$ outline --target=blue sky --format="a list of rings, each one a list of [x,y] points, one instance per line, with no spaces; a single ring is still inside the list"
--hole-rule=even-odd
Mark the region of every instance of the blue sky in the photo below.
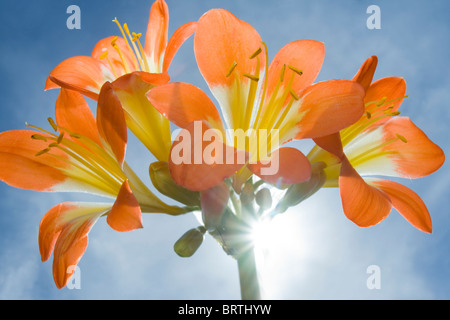
[[[438,172],[423,179],[401,181],[420,195],[429,208],[434,227],[432,235],[422,233],[411,226],[394,210],[388,218],[374,228],[362,229],[347,220],[342,212],[338,190],[322,190],[316,195],[277,219],[275,228],[282,230],[283,235],[276,240],[277,247],[268,254],[264,271],[267,298],[278,299],[450,299],[450,258],[447,251],[450,240],[450,201],[448,195],[450,175],[449,165],[445,164]],[[450,116],[450,76],[447,60],[450,55],[450,3],[446,1],[337,1],[327,0],[311,1],[289,0],[270,1],[244,0],[195,0],[189,1],[167,0],[170,12],[170,34],[183,23],[197,19],[209,9],[223,7],[254,26],[268,46],[271,58],[284,45],[293,40],[312,39],[324,42],[326,50],[325,62],[317,81],[339,78],[351,78],[365,59],[374,54],[380,58],[375,79],[387,76],[403,76],[407,82],[409,98],[402,105],[402,114],[409,117],[449,154],[448,127]],[[88,248],[80,263],[81,289],[56,289],[51,275],[51,261],[41,263],[37,243],[39,221],[46,212],[57,203],[68,200],[91,200],[86,195],[45,194],[15,189],[0,183],[0,299],[240,299],[236,264],[209,236],[195,255],[188,259],[179,258],[172,250],[173,243],[187,230],[198,225],[194,216],[172,217],[155,214],[144,215],[144,229],[124,234],[113,231],[104,219],[99,221],[90,233]],[[46,77],[55,65],[70,56],[89,55],[97,40],[119,32],[111,21],[115,16],[136,31],[145,33],[151,1],[5,1],[0,2],[1,39],[0,71],[2,76],[0,130],[23,129],[26,122],[44,126],[48,115],[52,117],[57,91],[43,92]],[[175,57],[170,71],[173,80],[190,82],[209,92],[196,67],[190,38]],[[142,150],[131,142],[127,151],[128,160],[147,181],[147,166],[151,159],[143,156]],[[73,3],[81,7],[81,30],[66,29],[67,7]],[[367,6],[377,4],[381,10],[381,30],[369,30],[366,26]],[[368,290],[366,268],[376,264],[381,269],[381,289]]]

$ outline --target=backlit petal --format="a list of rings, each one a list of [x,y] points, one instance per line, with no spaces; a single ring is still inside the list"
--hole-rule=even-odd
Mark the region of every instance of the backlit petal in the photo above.
[[[181,46],[195,31],[197,27],[197,22],[190,22],[185,24],[184,24],[177,29],[172,35],[169,40],[164,57],[163,66],[163,72],[167,72],[174,57],[176,53]]]
[[[107,223],[115,230],[121,232],[126,232],[134,230],[142,227],[142,216],[140,207],[138,202],[131,190],[127,179],[122,185],[116,200],[110,212],[107,217]]]
[[[360,68],[357,73],[352,80],[357,82],[361,84],[364,88],[366,91],[369,88],[372,82],[375,71],[377,66],[378,60],[377,56],[372,56],[366,60]]]
[[[43,154],[36,156],[37,153],[47,148],[50,141],[46,142],[41,140],[37,140],[30,138],[37,132],[28,130],[15,130],[0,133],[0,179],[13,187],[39,191],[53,191],[59,185],[66,181],[67,177],[61,169],[69,167],[67,163],[52,156],[47,154]],[[64,158],[67,156],[58,149],[53,149],[52,153],[56,154]]]
[[[343,157],[339,181],[340,193],[344,212],[347,218],[354,222],[357,225],[361,227],[367,227],[375,225],[379,223],[389,215],[392,206],[389,197],[382,191],[366,183],[351,165],[347,159]]]
[[[213,129],[204,121],[195,121],[180,131],[172,146],[169,164],[169,169],[173,179],[179,185],[193,191],[200,191],[205,190],[217,185],[225,179],[231,176],[245,164],[248,158],[246,151],[238,150],[224,144],[224,138],[219,130]]]
[[[144,50],[149,60],[150,66],[152,72],[161,72],[164,54],[167,45],[168,37],[169,12],[168,7],[164,0],[156,0],[153,4],[151,8],[147,30],[146,35]]]
[[[230,191],[228,185],[224,182],[222,182],[217,185],[201,192],[200,195],[203,221],[207,229],[214,228],[221,224],[221,218],[227,206],[230,195]]]
[[[123,110],[120,101],[116,95],[110,83],[108,81],[102,88],[99,98],[97,109],[97,126],[99,134],[104,145],[108,149],[110,149],[115,156],[119,164],[122,164],[124,160],[127,140],[127,129]]]
[[[300,183],[308,180],[311,175],[311,165],[309,161],[302,152],[297,149],[289,147],[282,147],[272,152],[268,161],[264,160],[253,164],[249,164],[248,167],[251,171],[262,179],[277,186],[283,186],[296,183]]]
[[[320,137],[335,133],[352,124],[360,118],[364,111],[364,106],[363,101],[365,92],[363,87],[359,84],[348,80],[332,80],[328,81],[320,82],[309,87],[300,94],[301,98],[301,103],[296,111],[302,116],[297,125],[299,129],[295,139]]]
[[[416,228],[424,232],[431,233],[432,231],[432,223],[430,215],[424,202],[415,192],[401,184],[386,180],[374,180],[369,183],[383,190],[388,195],[394,208],[408,221]]]
[[[108,68],[101,62],[99,60],[92,57],[84,56],[77,56],[66,59],[58,65],[51,71],[46,83],[45,90],[61,87],[77,91],[92,99],[97,100],[102,85],[107,81],[113,80],[114,77]]]
[[[110,205],[106,204],[66,202],[57,205],[51,209],[46,213],[41,221],[39,228],[39,247],[42,261],[46,261],[50,258],[52,251],[54,252],[53,269],[53,275],[57,287],[61,288],[65,286],[73,273],[87,246],[88,238],[88,233],[99,217],[110,209]]]
[[[223,127],[220,115],[215,106],[206,93],[195,86],[187,83],[170,83],[165,85],[159,86],[152,89],[146,95],[155,108],[173,123],[179,127],[184,128],[193,121],[200,120],[205,120],[211,124],[217,124],[217,128],[221,130]]]
[[[263,76],[263,71],[265,67],[265,58],[264,49],[255,59],[249,59],[258,49],[263,48],[260,36],[252,26],[245,22],[240,20],[224,9],[213,9],[204,14],[199,20],[194,38],[194,47],[197,63],[202,74],[219,103],[228,126],[234,128],[238,128],[240,124],[238,117],[242,117],[246,110],[249,88],[252,81],[243,74]]]

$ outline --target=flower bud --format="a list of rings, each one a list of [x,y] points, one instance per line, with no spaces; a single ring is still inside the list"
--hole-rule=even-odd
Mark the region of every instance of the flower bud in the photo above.
[[[206,190],[202,191],[200,196],[201,200],[202,216],[205,227],[209,230],[217,228],[221,223],[222,216],[225,211],[227,207],[230,194],[228,185],[224,181],[216,186]]]
[[[174,245],[174,251],[181,257],[191,257],[195,253],[202,243],[204,238],[204,233],[206,232],[205,228],[200,226],[200,227],[192,229],[186,232]]]
[[[268,188],[263,188],[257,192],[255,196],[255,197],[256,202],[262,210],[266,210],[272,207],[272,199],[270,191]]]
[[[200,196],[199,192],[192,191],[180,186],[175,183],[170,174],[168,163],[163,161],[159,161],[151,164],[149,170],[150,177],[155,188],[161,193],[179,202],[189,206],[200,206]]]

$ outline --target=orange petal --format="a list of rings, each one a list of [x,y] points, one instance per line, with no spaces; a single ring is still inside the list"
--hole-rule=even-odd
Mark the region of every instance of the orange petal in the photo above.
[[[229,186],[224,182],[222,182],[217,185],[213,187],[203,191],[200,193],[201,199],[201,204],[203,221],[207,229],[214,228],[220,225],[222,215],[226,209],[230,195]]]
[[[61,288],[65,286],[73,273],[75,267],[81,258],[87,246],[88,238],[88,233],[97,220],[105,211],[109,210],[110,206],[102,204],[94,204],[69,202],[65,202],[57,205],[48,211],[41,221],[39,228],[39,247],[42,261],[46,261],[50,258],[52,251],[54,251],[53,270],[54,279],[57,287]]]
[[[361,227],[367,227],[375,225],[379,223],[389,215],[392,206],[389,197],[382,191],[366,183],[351,165],[345,156],[342,161],[342,165],[339,180],[339,185],[341,198],[344,212],[347,217],[357,225]]]
[[[168,83],[168,84],[156,87],[152,89],[147,93],[147,97],[154,107],[167,118],[176,125],[182,128],[186,128],[191,122],[198,120],[205,120],[212,124],[218,124],[218,128],[223,128],[221,117],[214,104],[210,99],[207,94],[195,86],[187,83]]]
[[[36,131],[24,130],[15,130],[0,133],[0,179],[13,187],[39,191],[54,191],[56,187],[65,181],[68,177],[59,169],[68,167],[66,162],[56,158],[47,154],[35,155],[46,148],[52,142],[32,139],[31,136],[37,133]],[[53,148],[51,152],[63,158],[67,157],[60,149]]]
[[[107,217],[107,223],[115,230],[119,232],[126,232],[134,230],[142,227],[142,215],[139,203],[133,194],[127,179],[122,185],[116,200],[110,212]]]
[[[139,65],[133,52],[125,40],[121,37],[110,36],[99,41],[94,48],[91,54],[93,58],[97,59],[103,63],[114,75],[115,71],[117,78],[126,73],[126,69],[123,61],[120,55],[116,49],[111,45],[112,42],[115,38],[115,43],[120,51],[122,56],[130,70],[131,71],[139,70]],[[107,51],[107,59],[101,56]],[[111,64],[108,63],[108,59]]]
[[[335,133],[354,123],[360,118],[364,111],[364,105],[363,101],[365,93],[363,88],[360,84],[347,80],[331,80],[329,81],[320,82],[309,87],[300,94],[301,98],[301,102],[298,112],[303,115],[298,123],[299,131],[297,134],[296,139],[320,137]]]
[[[425,204],[419,196],[412,190],[398,183],[386,180],[375,180],[370,182],[373,185],[384,191],[389,196],[393,206],[400,214],[416,228],[424,232],[431,233],[432,231],[432,223],[430,215]]]
[[[327,151],[331,153],[340,159],[342,159],[344,156],[343,148],[341,139],[340,134],[339,132],[333,134],[314,139],[314,141],[318,146]]]
[[[357,82],[361,84],[364,88],[366,90],[368,89],[372,82],[375,71],[377,66],[378,60],[377,56],[372,56],[366,60],[360,68],[359,70],[352,80]]]
[[[389,108],[389,112],[397,111],[402,103],[406,92],[406,83],[404,79],[400,77],[386,77],[373,82],[367,90],[364,101],[366,105],[366,109],[374,116],[377,112],[381,113]],[[389,117],[385,117],[373,123],[366,130],[381,124],[389,119]],[[382,100],[386,100],[386,104],[377,104]],[[396,101],[389,102],[389,101],[394,100]]]
[[[127,137],[127,129],[124,114],[121,103],[109,82],[108,82],[103,85],[100,94],[97,109],[97,126],[99,134],[105,146],[111,149],[119,164],[123,163],[125,156]]]
[[[184,24],[177,29],[172,35],[169,40],[164,57],[163,66],[163,72],[167,72],[174,57],[176,53],[181,46],[195,31],[197,27],[197,22],[190,22],[185,24]]]
[[[164,0],[156,0],[153,4],[151,8],[147,30],[146,35],[144,50],[151,64],[158,69],[151,72],[161,72],[160,67],[162,64],[162,59],[167,45],[168,37],[169,9]]]
[[[100,145],[95,118],[88,104],[81,94],[75,91],[69,90],[62,88],[58,96],[56,103],[55,112],[56,122],[58,126],[69,130],[74,133],[82,135],[90,139]]]
[[[271,153],[269,162],[266,161],[258,162],[254,164],[249,163],[248,168],[262,179],[270,183],[278,186],[282,186],[290,184],[299,183],[306,181],[311,177],[311,165],[309,161],[302,152],[297,149],[289,147],[284,147],[276,150]]]
[[[235,149],[224,144],[222,135],[220,131],[216,129],[212,129],[205,121],[195,121],[182,130],[175,140],[172,146],[169,164],[169,169],[173,179],[179,185],[193,191],[200,191],[205,190],[217,185],[225,179],[231,176],[247,162],[248,156],[244,151]]]
[[[382,153],[387,154],[387,157],[394,162],[395,170],[401,177],[410,178],[417,178],[429,175],[439,169],[445,161],[445,156],[443,150],[429,139],[423,131],[419,128],[407,117],[396,117],[390,119],[383,127],[385,141],[390,141],[399,137],[398,135],[407,140],[397,139],[396,141],[385,146]]]
[[[244,73],[254,74],[256,69],[256,59],[248,59],[256,50],[262,46],[260,37],[256,30],[249,24],[237,18],[229,12],[223,9],[213,9],[204,14],[198,21],[197,30],[195,34],[194,43],[195,54],[200,71],[208,83],[210,87],[221,86],[225,86],[229,87],[234,81],[234,76],[226,77],[233,63],[237,63],[235,70],[241,75]],[[261,53],[262,58],[261,63],[261,69],[265,63],[264,57]]]
[[[294,80],[291,87],[294,92],[299,92],[312,84],[318,75],[323,63],[325,51],[323,42],[311,40],[299,40],[290,43],[281,48],[272,61],[268,73],[267,96],[270,96],[280,77],[281,72],[285,67],[285,72],[284,79],[291,79],[291,74],[295,73],[287,66],[291,66],[302,71],[302,76],[295,75]],[[282,85],[290,81],[287,80],[282,82]]]
[[[97,100],[100,89],[105,82],[114,78],[110,71],[106,68],[102,62],[94,58],[85,56],[76,56],[65,60],[62,62],[51,71],[45,87],[46,90],[54,88],[63,87],[73,90],[78,91],[83,94],[92,99]]]

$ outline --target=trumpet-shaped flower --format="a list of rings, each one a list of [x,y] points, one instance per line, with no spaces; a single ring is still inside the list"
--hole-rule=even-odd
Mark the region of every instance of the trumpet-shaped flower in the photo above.
[[[87,192],[115,199],[114,203],[87,203],[79,202],[61,203],[50,210],[43,218],[39,230],[39,244],[42,260],[47,261],[53,251],[54,256],[53,265],[54,280],[58,288],[65,286],[86,248],[90,229],[101,216],[107,215],[107,222],[114,230],[122,232],[142,228],[141,212],[158,212],[170,214],[179,214],[186,211],[181,208],[169,206],[157,198],[141,181],[124,161],[127,141],[127,130],[124,117],[120,103],[113,90],[110,83],[105,83],[100,92],[96,120],[83,96],[75,91],[61,89],[55,108],[56,122],[48,118],[53,130],[45,130],[32,125],[27,126],[33,129],[8,131],[0,133],[0,179],[10,185],[19,188],[45,192],[55,191],[76,192]]]
[[[167,161],[171,143],[169,122],[154,109],[144,95],[151,87],[169,81],[167,72],[176,53],[185,40],[191,36],[197,27],[195,22],[186,23],[177,29],[168,40],[168,29],[169,13],[167,5],[164,0],[156,0],[151,7],[144,47],[140,41],[141,33],[130,32],[127,24],[120,24],[117,18],[113,20],[119,28],[123,37],[113,36],[100,40],[93,49],[91,56],[76,56],[64,60],[51,71],[46,83],[45,90],[61,87],[77,91],[88,97],[97,100],[101,88],[106,81],[111,82],[124,109],[127,126],[144,144],[158,160]],[[160,74],[158,78],[156,74]]]
[[[311,172],[310,164],[304,155],[295,148],[279,146],[293,139],[314,138],[337,132],[359,119],[364,109],[363,103],[364,89],[359,83],[346,80],[333,80],[313,84],[321,68],[324,57],[324,45],[320,42],[309,40],[291,42],[278,52],[269,66],[267,48],[254,28],[224,9],[213,9],[199,19],[194,39],[195,56],[200,70],[219,104],[224,121],[215,105],[201,89],[186,83],[168,83],[151,89],[147,95],[151,103],[173,123],[183,129],[173,144],[169,166],[174,180],[180,185],[191,190],[203,191],[217,186],[226,178],[233,176],[233,185],[238,194],[246,179],[253,173],[271,183],[281,185],[308,180]],[[264,173],[275,161],[279,161],[276,172]],[[190,149],[182,147],[190,136],[195,138]],[[204,155],[204,161],[195,161],[196,157]],[[243,136],[243,140],[238,139],[239,133]],[[180,157],[187,161],[178,161]],[[204,137],[199,139],[195,135]]]
[[[442,149],[431,141],[408,117],[400,116],[399,108],[406,95],[406,83],[403,78],[395,77],[383,78],[371,83],[379,59],[375,56],[367,59],[353,79],[365,86],[365,113],[356,123],[336,134],[316,139],[317,145],[308,156],[311,162],[323,162],[328,166],[324,169],[327,176],[326,187],[339,187],[345,215],[358,226],[366,227],[375,225],[388,216],[393,206],[407,220],[417,228],[425,232],[432,232],[432,222],[426,206],[420,197],[413,191],[401,184],[374,176],[387,176],[412,179],[428,175],[439,169],[445,159]]]

